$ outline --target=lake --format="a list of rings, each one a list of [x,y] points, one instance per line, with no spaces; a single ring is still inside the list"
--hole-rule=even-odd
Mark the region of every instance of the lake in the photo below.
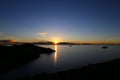
[[[67,45],[42,45],[41,46],[51,48],[55,50],[56,50],[56,52],[51,54],[45,54],[39,55],[41,56],[37,59],[16,69],[13,70],[5,74],[0,76],[0,80],[7,80],[12,79],[12,80],[23,77],[28,76],[34,76],[36,74],[45,72],[46,73],[51,73],[61,71],[77,68],[79,68],[83,66],[85,66],[89,64],[101,63],[102,62],[113,59],[120,58],[120,45],[108,45],[108,47],[107,49],[103,49],[102,46],[104,45],[72,45],[72,47],[70,47]],[[41,45],[39,45],[37,45],[39,46]]]

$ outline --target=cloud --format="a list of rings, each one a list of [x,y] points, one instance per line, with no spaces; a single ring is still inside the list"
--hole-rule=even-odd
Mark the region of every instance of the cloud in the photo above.
[[[49,34],[46,32],[39,32],[41,33],[37,33],[43,35]]]
[[[41,33],[37,33],[40,34],[41,36],[45,36],[49,33],[45,32],[39,32]]]
[[[19,42],[17,40],[0,40],[0,44],[8,43]]]

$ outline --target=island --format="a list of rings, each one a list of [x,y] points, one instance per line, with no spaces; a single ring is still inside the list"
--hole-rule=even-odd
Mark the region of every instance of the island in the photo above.
[[[19,45],[15,44],[10,46],[0,45],[0,74],[2,74],[11,70],[17,67],[25,64],[38,58],[39,56],[40,58],[40,54],[50,54],[56,51],[54,50],[49,48],[45,48],[37,46],[36,46],[33,44],[27,43],[26,43]]]

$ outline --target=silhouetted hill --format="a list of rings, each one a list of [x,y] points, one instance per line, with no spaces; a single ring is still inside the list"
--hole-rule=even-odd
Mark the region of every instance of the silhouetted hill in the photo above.
[[[32,44],[26,43],[21,45],[6,46],[0,46],[0,74],[8,71],[16,67],[31,61],[38,58],[40,55],[40,54],[45,53],[49,54],[55,51],[49,48],[45,48],[36,46]]]

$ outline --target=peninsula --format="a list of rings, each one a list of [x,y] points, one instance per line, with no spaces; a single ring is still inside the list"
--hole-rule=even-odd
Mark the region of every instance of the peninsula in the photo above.
[[[8,72],[8,71],[24,64],[34,60],[38,58],[39,57],[41,56],[39,55],[44,53],[45,54],[49,54],[53,52],[54,52],[56,51],[49,48],[45,48],[37,46],[36,46],[33,44],[27,43],[23,43],[25,44],[17,45],[18,44],[10,46],[5,46],[1,45],[0,48],[0,74],[5,73],[3,72]]]

